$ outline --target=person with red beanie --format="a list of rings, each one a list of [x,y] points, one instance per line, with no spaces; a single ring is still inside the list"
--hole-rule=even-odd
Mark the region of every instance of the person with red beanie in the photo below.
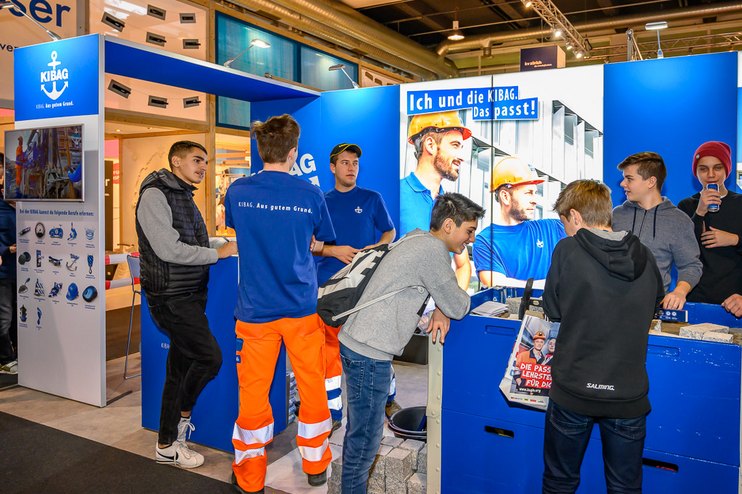
[[[693,220],[696,238],[699,244],[703,266],[703,273],[700,281],[687,297],[687,301],[717,304],[722,304],[733,295],[742,293],[742,250],[740,243],[742,236],[742,195],[728,190],[724,183],[732,171],[732,153],[729,145],[719,141],[709,141],[700,145],[693,155],[692,164],[693,173],[701,184],[703,190],[679,202],[678,208],[685,212]],[[708,184],[718,184],[718,190],[708,189]],[[709,205],[718,205],[718,211],[710,210]]]

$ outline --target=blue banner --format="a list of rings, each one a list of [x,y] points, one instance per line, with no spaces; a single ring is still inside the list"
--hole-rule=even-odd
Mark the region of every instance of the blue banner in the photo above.
[[[97,114],[99,110],[99,35],[90,35],[16,49],[14,58],[15,106],[15,117],[16,121],[72,116]]]
[[[472,108],[474,120],[535,120],[539,119],[538,108],[538,98],[529,98],[519,99],[518,86],[504,86],[502,87],[455,89],[420,91],[412,91],[408,93],[407,114],[411,115]]]

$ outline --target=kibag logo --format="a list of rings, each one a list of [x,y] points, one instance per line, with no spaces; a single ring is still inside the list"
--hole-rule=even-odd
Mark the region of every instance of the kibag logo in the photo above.
[[[50,67],[50,70],[41,71],[40,74],[41,89],[52,101],[56,101],[64,92],[69,86],[69,73],[67,68],[58,68],[59,65],[62,65],[62,62],[57,61],[58,55],[56,50],[53,50],[50,55],[51,62],[46,65]],[[57,84],[63,82],[61,89],[58,89]],[[51,84],[51,90],[46,89],[48,84]]]

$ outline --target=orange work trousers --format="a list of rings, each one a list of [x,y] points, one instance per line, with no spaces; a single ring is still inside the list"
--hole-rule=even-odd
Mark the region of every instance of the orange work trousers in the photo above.
[[[338,421],[342,419],[342,407],[341,386],[342,380],[341,376],[342,372],[342,365],[340,357],[340,349],[338,335],[341,327],[333,327],[326,324],[320,319],[325,335],[325,350],[326,364],[325,387],[327,395],[328,405],[331,415],[332,421]]]
[[[315,314],[299,318],[284,318],[264,323],[250,323],[236,321],[236,334],[238,341],[238,356],[237,371],[239,386],[239,414],[235,423],[232,440],[235,451],[233,470],[241,488],[247,491],[258,491],[264,488],[267,465],[265,446],[272,441],[274,421],[269,399],[269,392],[282,342],[285,344],[295,375],[301,404],[298,420],[297,445],[301,455],[303,470],[308,474],[319,474],[327,468],[332,458],[328,438],[332,426],[325,389],[325,366],[324,333],[320,318]],[[241,350],[239,340],[243,340]]]

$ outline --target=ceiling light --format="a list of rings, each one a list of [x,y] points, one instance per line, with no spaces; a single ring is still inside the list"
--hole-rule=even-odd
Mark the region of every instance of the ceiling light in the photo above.
[[[578,51],[575,52],[575,56],[577,59],[581,59],[583,56],[583,52],[578,50]]]
[[[557,28],[553,30],[554,37],[559,38],[561,37],[563,33],[561,29],[559,28]]]
[[[571,51],[572,49],[573,48],[571,43],[569,42],[568,41],[565,45],[566,50]]]
[[[655,22],[652,22],[645,24],[645,29],[648,30],[658,30],[665,29],[668,27],[668,23],[665,21],[659,21]]]
[[[448,35],[448,39],[454,41],[459,41],[464,39],[465,37],[463,33],[459,28],[459,24],[458,20],[454,20],[453,23],[453,31]]]
[[[250,45],[251,47],[254,46],[265,49],[266,48],[270,48],[270,45],[271,46],[269,42],[258,38],[256,38],[251,40]]]
[[[532,2],[529,0],[523,0],[523,5],[524,3],[525,8],[531,8],[532,6]]]

